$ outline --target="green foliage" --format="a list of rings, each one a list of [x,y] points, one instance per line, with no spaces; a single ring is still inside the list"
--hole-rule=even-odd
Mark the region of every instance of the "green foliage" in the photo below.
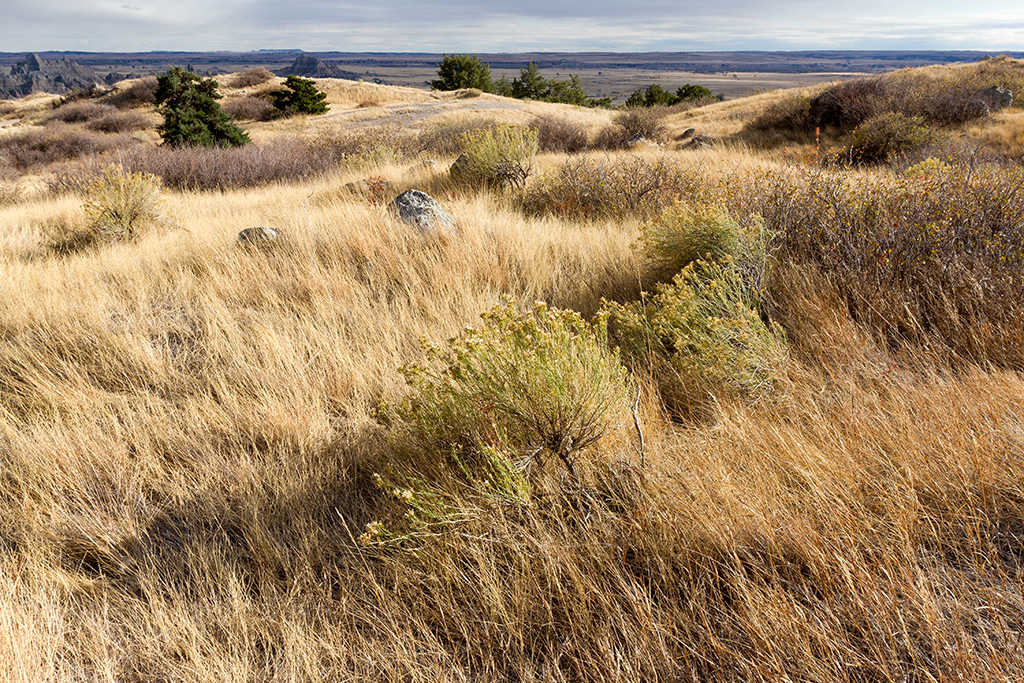
[[[289,89],[270,92],[275,107],[286,115],[307,114],[313,115],[326,113],[329,109],[326,100],[327,94],[317,88],[315,81],[290,75],[283,84]]]
[[[628,408],[631,390],[628,374],[617,353],[608,348],[605,316],[589,325],[574,311],[551,309],[539,302],[531,312],[520,312],[511,299],[482,315],[483,327],[467,330],[444,345],[424,344],[426,362],[402,369],[412,393],[397,406],[382,406],[377,415],[406,438],[399,446],[403,456],[378,478],[378,485],[410,509],[402,532],[379,525],[367,529],[362,542],[380,542],[431,533],[490,501],[529,503],[532,480],[555,458],[577,477],[578,456],[599,440]]]
[[[921,147],[933,141],[934,136],[921,116],[906,116],[899,112],[887,112],[872,117],[860,124],[850,133],[848,146],[842,153],[843,157],[857,163],[876,163],[883,162]]]
[[[203,79],[179,67],[171,67],[167,73],[159,76],[155,98],[159,112],[164,116],[164,123],[157,127],[165,144],[172,146],[240,146],[249,142],[249,136],[233,123],[230,116],[221,110],[217,100],[222,97],[217,91],[217,83],[212,79]]]
[[[526,67],[521,68],[519,77],[509,82],[505,76],[494,85],[494,92],[500,95],[520,99],[526,99],[591,107],[610,106],[610,99],[593,99],[583,90],[579,77],[572,74],[566,81],[544,78],[540,73],[539,67],[531,61]]]
[[[462,155],[452,169],[453,176],[474,184],[501,188],[505,187],[522,188],[532,171],[534,160],[538,147],[538,134],[536,130],[505,124],[499,124],[493,127],[468,131],[461,135]]]
[[[442,61],[438,66],[438,79],[431,81],[430,85],[434,90],[447,91],[472,88],[485,92],[492,92],[493,88],[489,65],[482,62],[476,55],[462,54],[449,55],[445,54]]]
[[[694,260],[674,277],[671,284],[659,284],[654,295],[646,295],[638,302],[623,304],[608,302],[606,308],[624,353],[635,363],[650,364],[659,385],[663,398],[670,408],[692,417],[703,417],[711,400],[720,395],[760,397],[770,390],[778,367],[785,357],[785,346],[780,329],[765,324],[756,310],[757,295],[748,285],[734,259],[727,256],[718,261]]]
[[[701,417],[709,399],[724,394],[752,397],[761,396],[771,388],[774,375],[786,352],[781,330],[764,322],[758,312],[764,303],[769,264],[767,253],[768,234],[761,220],[753,218],[745,228],[733,220],[725,209],[711,206],[689,207],[680,203],[644,231],[643,241],[664,272],[676,272],[670,284],[658,284],[655,295],[645,295],[638,303],[605,303],[623,350],[635,362],[650,363],[667,404],[694,417]]]
[[[714,96],[710,90],[703,86],[687,84],[680,86],[674,94],[664,90],[660,84],[652,84],[645,89],[638,89],[630,95],[626,102],[627,107],[638,107],[671,106],[685,102],[698,103],[717,101],[725,99],[721,96]]]

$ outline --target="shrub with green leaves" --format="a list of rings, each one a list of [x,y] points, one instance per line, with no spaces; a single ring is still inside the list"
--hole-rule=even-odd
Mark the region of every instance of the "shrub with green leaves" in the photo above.
[[[579,455],[601,438],[628,408],[631,396],[630,379],[616,351],[609,349],[605,316],[589,324],[573,311],[552,309],[539,302],[532,311],[523,312],[510,300],[483,314],[480,329],[468,329],[445,345],[425,344],[426,362],[402,369],[412,392],[397,406],[382,406],[378,415],[400,435],[400,458],[378,477],[378,485],[410,509],[413,526],[402,533],[415,535],[457,520],[465,511],[493,500],[529,503],[531,480],[557,458],[571,474],[578,476]],[[394,529],[370,528],[364,542],[393,539]]]
[[[452,170],[453,177],[477,185],[501,188],[510,187],[521,190],[532,171],[534,161],[538,148],[538,134],[536,130],[507,124],[499,124],[493,127],[468,131],[460,136],[462,155]]]
[[[171,67],[166,74],[159,76],[155,99],[165,122],[157,127],[166,145],[173,146],[240,146],[249,142],[249,136],[232,122],[231,117],[221,109],[217,101],[222,97],[217,91],[217,83],[212,79],[204,79],[179,67]]]
[[[785,346],[780,328],[763,322],[756,308],[758,293],[752,290],[732,256],[725,256],[719,261],[694,260],[674,277],[671,284],[659,284],[654,295],[645,295],[640,301],[626,304],[606,303],[606,311],[610,314],[616,339],[632,363],[649,364],[658,382],[663,399],[670,408],[690,417],[703,418],[711,399],[723,395],[754,397],[763,395],[771,389],[778,366],[785,357]]]
[[[329,107],[326,103],[326,94],[317,88],[315,81],[291,75],[286,78],[284,85],[289,90],[278,90],[270,93],[273,98],[274,107],[286,115],[303,114],[317,115],[329,112]]]
[[[777,367],[786,355],[781,329],[764,322],[758,312],[765,303],[765,285],[768,275],[768,234],[761,220],[753,217],[746,226],[738,224],[723,207],[677,205],[644,231],[643,241],[663,272],[676,272],[670,283],[657,285],[654,295],[646,294],[637,303],[605,303],[618,342],[631,362],[650,364],[668,406],[694,417],[702,417],[710,398],[721,395],[758,396],[770,390]]]

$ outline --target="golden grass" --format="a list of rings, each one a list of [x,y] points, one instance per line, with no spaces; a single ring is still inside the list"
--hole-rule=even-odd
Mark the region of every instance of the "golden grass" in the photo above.
[[[954,371],[924,351],[882,349],[851,320],[840,294],[817,271],[785,265],[777,275],[791,351],[774,394],[754,404],[721,400],[707,424],[682,423],[668,415],[648,377],[636,411],[645,447],[628,419],[588,453],[583,488],[548,471],[531,506],[492,506],[428,543],[395,549],[361,548],[355,538],[390,509],[369,478],[394,456],[387,429],[372,418],[379,400],[398,400],[407,389],[397,368],[420,357],[419,338],[443,343],[507,295],[594,314],[602,297],[634,300],[648,272],[635,220],[580,222],[524,218],[504,197],[459,188],[411,161],[292,184],[214,193],[173,193],[166,200],[172,225],[129,242],[57,259],[42,247],[47,221],[82,221],[79,198],[38,195],[0,210],[0,639],[0,682],[41,680],[794,681],[1015,680],[1024,668],[1021,648],[1024,383],[1019,373],[971,367]],[[440,102],[428,122],[558,112],[594,130],[613,115],[535,103],[520,109],[461,108],[466,100],[339,82],[327,91],[340,110]],[[417,235],[344,185],[371,175],[432,192],[460,222],[457,234],[444,238]],[[770,162],[737,143],[708,150],[632,152],[715,174],[742,173]],[[671,130],[694,126],[725,137],[753,115],[738,104],[724,103],[670,117]],[[236,232],[258,224],[280,229],[284,240],[269,250],[240,250]],[[344,125],[328,116],[253,126],[269,136]],[[1019,116],[1012,110],[989,123],[1012,137]],[[552,168],[565,157],[542,155],[537,167]]]

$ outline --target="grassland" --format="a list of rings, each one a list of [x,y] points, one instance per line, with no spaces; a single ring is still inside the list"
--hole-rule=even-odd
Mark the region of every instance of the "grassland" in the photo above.
[[[237,151],[158,148],[153,107],[72,102],[54,110],[45,96],[1,105],[0,164],[0,656],[0,681],[1013,681],[1024,676],[1024,515],[1024,318],[1019,294],[1024,283],[1024,115],[1017,106],[955,122],[940,120],[994,80],[1024,92],[1024,64],[1003,59],[896,73],[864,86],[874,109],[851,129],[814,127],[806,106],[825,86],[622,118],[621,112],[323,80],[332,110],[325,116],[243,123],[255,143]],[[526,368],[502,366],[492,400],[444,394],[465,376],[438,368],[444,386],[408,380],[403,366],[494,359],[522,347],[452,342],[510,297],[527,322],[537,300],[600,325],[603,310],[654,310],[671,279],[663,231],[694,223],[685,207],[732,218],[737,234],[764,237],[749,322],[771,326],[784,348],[756,390],[732,390],[728,374],[687,376],[706,350],[695,342],[659,355],[652,345],[626,346],[626,317],[611,317],[610,343],[625,345],[613,362],[578,329],[579,358],[545,357],[545,390],[519,399],[550,413],[595,363],[625,363],[624,397],[597,417],[600,437],[585,447],[533,443],[500,417],[499,395]],[[468,187],[447,176],[463,133],[495,122],[542,129],[534,173],[522,191]],[[91,228],[84,209],[110,163],[127,173],[155,173],[165,188],[132,239],[65,239]],[[895,102],[918,106],[927,135],[876,163],[857,163],[856,146]],[[455,235],[421,235],[391,218],[385,202],[407,187],[426,190],[459,220]],[[280,229],[283,238],[266,249],[240,248],[237,231],[259,224]],[[225,105],[271,86],[232,88],[224,78]],[[536,351],[557,328],[525,329]],[[129,113],[132,123],[96,124]]]

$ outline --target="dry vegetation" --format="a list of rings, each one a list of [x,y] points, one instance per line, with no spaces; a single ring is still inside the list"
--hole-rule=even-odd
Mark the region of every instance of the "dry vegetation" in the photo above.
[[[333,112],[322,117],[245,124],[256,143],[238,150],[168,150],[154,144],[156,117],[139,92],[53,107],[37,97],[1,110],[18,124],[0,128],[0,635],[0,681],[79,680],[142,681],[1012,681],[1024,676],[1024,310],[1024,156],[1019,107],[964,122],[929,122],[930,142],[872,165],[844,162],[848,131],[766,130],[763,121],[797,120],[816,89],[652,114],[639,123],[612,113],[335,81],[325,84]],[[523,188],[476,187],[449,179],[447,167],[462,149],[502,123],[534,127],[541,151]],[[396,222],[381,203],[414,186],[435,196],[460,222],[456,235],[421,235]],[[1000,61],[898,74],[893,81],[939,84],[1017,76],[1020,63]],[[256,224],[281,229],[282,239],[266,249],[239,248],[236,233]],[[223,84],[228,105],[269,84],[256,74]],[[620,131],[635,123],[650,132],[638,144]],[[122,113],[136,115],[129,126],[99,124]],[[692,144],[691,126],[711,147]]]

